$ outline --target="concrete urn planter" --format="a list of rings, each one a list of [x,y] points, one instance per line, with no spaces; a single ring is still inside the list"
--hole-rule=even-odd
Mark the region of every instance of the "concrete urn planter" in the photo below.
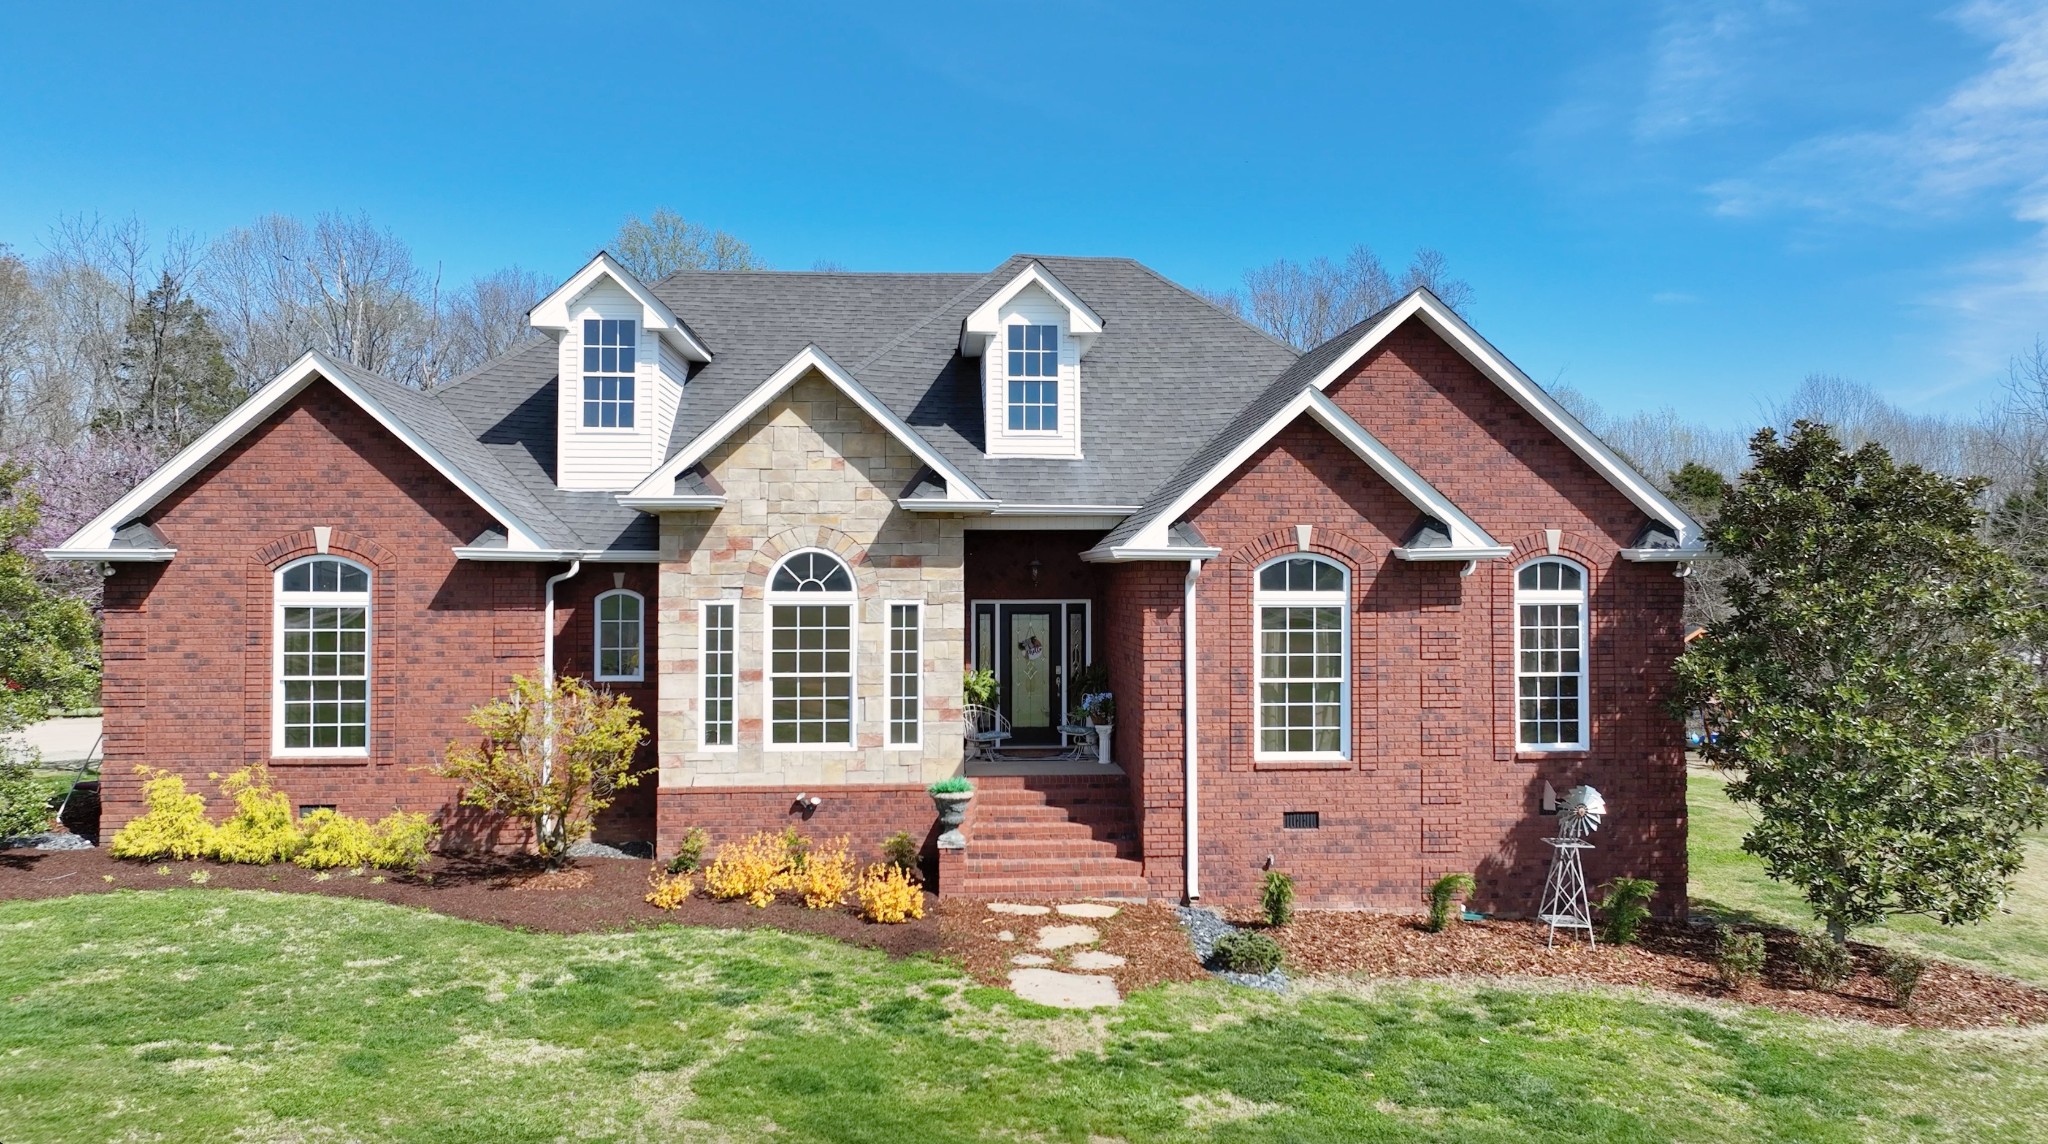
[[[937,841],[938,846],[943,849],[965,849],[965,841],[959,832],[973,793],[969,791],[932,794],[942,832]]]

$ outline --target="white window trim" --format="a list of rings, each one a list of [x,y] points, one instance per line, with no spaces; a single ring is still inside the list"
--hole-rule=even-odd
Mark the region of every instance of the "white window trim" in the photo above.
[[[1258,761],[1350,761],[1354,669],[1350,647],[1353,624],[1351,594],[1354,578],[1349,567],[1319,554],[1291,551],[1267,560],[1253,570],[1253,597],[1251,617],[1253,669],[1252,708],[1254,759]],[[1308,607],[1335,606],[1339,610],[1341,667],[1339,717],[1340,742],[1338,751],[1270,752],[1263,749],[1263,727],[1261,709],[1261,685],[1267,681],[1263,672],[1262,609],[1268,607]],[[1336,568],[1344,576],[1344,587],[1338,591],[1264,591],[1258,584],[1265,568],[1293,559],[1307,559]]]
[[[1525,561],[1513,569],[1514,596],[1511,614],[1515,682],[1512,732],[1517,753],[1541,754],[1590,751],[1590,726],[1592,709],[1590,661],[1590,603],[1592,579],[1588,568],[1577,561],[1561,556],[1543,555]],[[1524,604],[1578,604],[1580,659],[1578,672],[1580,700],[1578,721],[1580,734],[1575,742],[1550,744],[1526,743],[1521,740],[1520,683],[1525,675],[1521,667],[1521,634],[1520,607]],[[1582,589],[1576,592],[1557,590],[1524,589],[1519,586],[1522,570],[1545,563],[1556,563],[1578,570]],[[1539,675],[1551,675],[1560,673],[1535,673]]]
[[[1001,357],[1002,432],[1005,436],[1040,439],[1061,439],[1066,435],[1062,427],[1068,412],[1062,391],[1068,378],[1062,356],[1067,336],[1060,323],[1026,319],[1012,318],[1004,322],[998,341],[1002,344]],[[1021,328],[1034,327],[1050,328],[1054,331],[1057,348],[1051,351],[1054,370],[1051,375],[1012,375],[1008,369],[1007,331],[1013,327]],[[1052,384],[1054,428],[1028,429],[1009,426],[1011,410],[1018,407],[1009,400],[1010,385],[1019,382],[1041,382]],[[1027,350],[1019,353],[1045,353]]]
[[[698,606],[697,689],[698,711],[698,747],[703,751],[721,753],[738,751],[738,706],[739,652],[738,647],[740,599],[713,599],[700,601]],[[708,712],[709,654],[705,634],[709,629],[708,612],[715,607],[729,607],[732,615],[731,635],[733,639],[731,681],[733,710],[731,743],[712,743],[708,741],[709,716]]]
[[[646,631],[646,601],[642,595],[629,589],[618,588],[601,593],[593,600],[592,611],[593,635],[593,680],[599,682],[643,682],[645,677]],[[603,671],[604,654],[603,629],[603,602],[612,597],[630,597],[635,601],[637,609],[635,670],[629,674],[606,675]]]
[[[579,340],[577,349],[576,394],[576,429],[578,433],[596,436],[637,436],[646,433],[641,416],[643,379],[640,367],[642,334],[645,325],[640,317],[624,318],[603,313],[595,309],[587,309],[572,319],[579,323],[594,321],[632,321],[635,325],[633,344],[635,367],[631,371],[592,372],[582,369],[584,351],[591,347],[586,340]],[[607,378],[632,381],[635,395],[630,403],[635,423],[630,426],[613,426],[591,425],[585,423],[587,403],[591,400],[586,395],[586,381]],[[622,346],[597,348],[626,348]]]
[[[851,563],[828,549],[807,546],[782,555],[768,573],[763,590],[763,651],[761,701],[763,750],[774,753],[846,752],[858,749],[864,721],[865,702],[861,690],[860,662],[861,620],[858,585]],[[775,743],[773,714],[775,673],[773,640],[775,631],[773,611],[777,605],[846,605],[849,610],[849,741],[845,743]],[[782,567],[797,556],[812,552],[822,553],[843,566],[856,586],[852,592],[778,593],[772,589],[773,580]]]
[[[896,599],[883,601],[884,663],[883,745],[885,749],[900,751],[922,751],[924,744],[923,728],[925,723],[923,708],[927,693],[926,649],[923,600]],[[917,718],[915,738],[908,742],[898,743],[893,741],[894,725],[894,705],[896,701],[893,638],[895,634],[894,611],[896,607],[909,607],[915,610],[915,634],[917,642]]]
[[[299,759],[330,758],[368,758],[370,741],[374,732],[375,706],[374,688],[375,614],[373,603],[376,579],[373,569],[356,561],[327,553],[294,559],[272,571],[272,619],[271,640],[273,647],[272,693],[272,757]],[[281,582],[287,570],[301,565],[329,559],[362,570],[370,579],[370,590],[362,593],[326,592],[292,593],[290,607],[363,607],[365,614],[365,745],[359,748],[341,747],[285,747],[284,611],[287,605]]]

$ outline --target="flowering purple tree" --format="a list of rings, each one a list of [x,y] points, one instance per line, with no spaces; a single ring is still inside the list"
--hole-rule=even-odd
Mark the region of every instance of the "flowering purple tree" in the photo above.
[[[98,566],[88,562],[54,562],[43,559],[41,549],[55,546],[151,474],[165,458],[165,446],[139,433],[106,432],[82,435],[68,444],[30,443],[0,457],[0,463],[12,462],[29,470],[21,490],[33,494],[41,504],[38,524],[13,541],[11,546],[29,559],[37,577],[58,594],[82,600],[97,615],[101,605],[102,583]]]

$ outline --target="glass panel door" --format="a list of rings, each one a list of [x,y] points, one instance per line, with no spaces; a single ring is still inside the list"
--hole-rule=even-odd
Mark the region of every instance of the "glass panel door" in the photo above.
[[[999,703],[1009,720],[1015,744],[1058,742],[1057,727],[1062,717],[1064,651],[1060,608],[1056,605],[1003,605],[1000,610],[1002,676]]]

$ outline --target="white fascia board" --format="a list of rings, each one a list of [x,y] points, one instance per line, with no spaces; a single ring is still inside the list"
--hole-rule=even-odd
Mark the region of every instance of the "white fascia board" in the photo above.
[[[994,513],[978,515],[963,522],[963,527],[977,531],[1049,531],[1053,530],[1107,532],[1127,517],[1128,513],[1094,513],[1006,515],[999,510]]]
[[[685,511],[714,511],[722,508],[727,500],[722,494],[696,494],[661,496],[638,496],[630,494],[621,494],[615,500],[624,507],[650,513]]]
[[[171,561],[175,557],[177,549],[171,548],[136,549],[130,548],[84,549],[45,548],[40,551],[45,559],[56,561],[68,560],[75,561],[158,563]]]
[[[1682,546],[1697,545],[1703,534],[1702,526],[1618,455],[1458,315],[1427,291],[1419,288],[1395,305],[1367,334],[1327,366],[1311,383],[1318,391],[1325,390],[1409,318],[1418,316],[1477,368],[1649,516],[1673,528]]]
[[[652,319],[643,319],[644,325],[670,341],[681,354],[690,360],[702,363],[712,360],[710,352],[691,332],[686,324],[635,275],[607,253],[601,251],[580,270],[552,293],[533,306],[528,313],[530,324],[536,329],[562,331],[569,329],[569,306],[601,279],[609,278],[638,302]]]
[[[932,498],[898,498],[897,505],[906,511],[922,513],[959,513],[990,514],[998,502],[986,500],[963,500]]]
[[[1411,562],[1467,562],[1477,560],[1489,560],[1504,559],[1512,554],[1512,547],[1495,545],[1488,547],[1424,547],[1420,548],[1398,547],[1392,550],[1394,557]]]
[[[996,516],[1072,516],[1077,515],[1126,517],[1140,509],[1142,505],[1052,504],[1030,504],[1002,502],[993,510]]]
[[[1307,414],[1328,430],[1416,507],[1449,527],[1452,544],[1442,551],[1479,552],[1508,551],[1458,507],[1336,405],[1319,388],[1305,388],[1149,522],[1130,542],[1128,547],[1151,550],[1165,549],[1168,529],[1206,495],[1301,415]]]
[[[481,562],[558,562],[576,560],[588,563],[658,563],[663,558],[658,551],[594,550],[514,550],[505,548],[457,546],[451,550],[457,559]]]
[[[825,352],[814,345],[808,345],[744,398],[630,491],[619,496],[621,504],[632,498],[672,496],[676,476],[689,470],[811,369],[823,375],[947,482],[948,502],[971,502],[985,506],[994,503],[977,486]]]
[[[193,475],[230,448],[241,437],[317,379],[327,380],[507,528],[509,549],[532,550],[542,547],[533,531],[399,419],[389,413],[332,360],[318,351],[308,351],[201,437],[183,449],[147,479],[51,551],[68,554],[109,550],[115,531],[165,499]]]
[[[1221,549],[1213,547],[1195,547],[1175,546],[1161,547],[1132,544],[1106,548],[1094,548],[1082,553],[1080,558],[1085,562],[1102,563],[1145,561],[1207,561],[1220,557]]]
[[[967,317],[963,323],[960,350],[965,357],[980,357],[998,330],[1001,309],[1026,288],[1036,284],[1069,311],[1069,334],[1076,339],[1083,351],[1103,329],[1103,320],[1089,306],[1038,262],[1034,259],[1013,279]]]
[[[1681,563],[1709,559],[1710,553],[1704,544],[1677,548],[1630,548],[1621,550],[1620,554],[1624,560],[1641,563]]]

